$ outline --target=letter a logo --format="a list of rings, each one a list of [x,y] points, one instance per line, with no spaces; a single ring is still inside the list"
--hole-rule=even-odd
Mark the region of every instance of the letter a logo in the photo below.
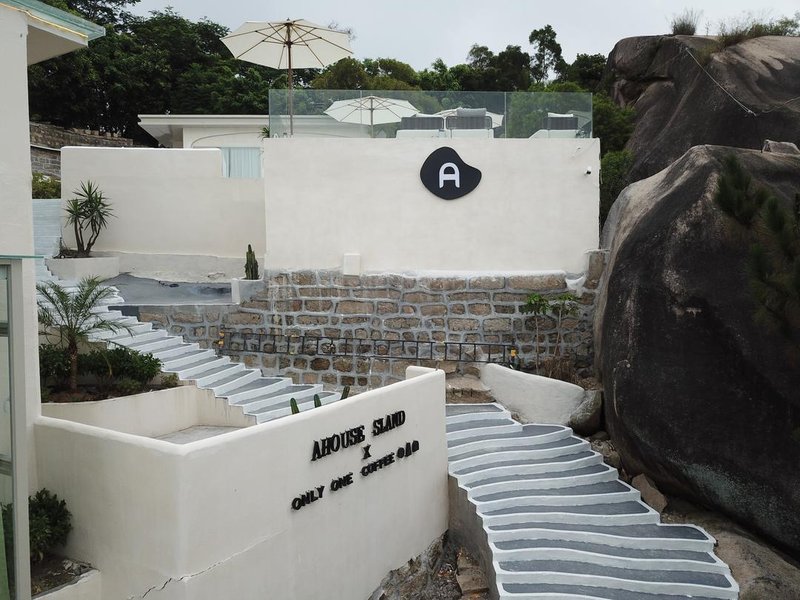
[[[456,188],[460,188],[460,172],[457,166],[451,162],[447,162],[442,165],[439,170],[439,188],[443,189],[446,181],[453,181]],[[449,168],[453,172],[448,172]]]
[[[455,150],[449,147],[442,147],[430,154],[423,164],[420,170],[420,179],[426,189],[438,197],[447,200],[457,199],[473,191],[479,184],[482,176],[481,171],[465,163]]]

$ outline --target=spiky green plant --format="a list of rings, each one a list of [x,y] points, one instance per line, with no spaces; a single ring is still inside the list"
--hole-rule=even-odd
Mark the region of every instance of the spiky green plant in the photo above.
[[[255,280],[259,279],[259,265],[254,252],[250,244],[248,244],[246,255],[245,270],[245,279],[250,280]]]
[[[346,399],[349,395],[350,389],[350,387],[351,386],[347,385],[343,388],[340,399],[342,400]]]
[[[104,286],[98,278],[85,278],[79,282],[75,291],[71,292],[55,281],[37,284],[37,293],[38,316],[42,334],[54,340],[56,344],[66,348],[69,356],[70,364],[69,386],[71,391],[77,391],[78,362],[79,344],[86,341],[91,332],[107,331],[116,332],[123,330],[130,331],[128,326],[104,318],[92,310],[104,300],[114,295],[114,289]]]
[[[80,190],[73,190],[75,196],[67,201],[65,210],[67,214],[67,224],[72,226],[77,246],[77,255],[82,256],[89,256],[92,248],[96,242],[101,231],[107,227],[108,219],[113,216],[113,211],[102,191],[91,181],[80,183]]]
[[[540,319],[550,311],[551,305],[550,301],[539,293],[533,293],[528,296],[525,304],[520,307],[520,312],[533,315],[535,335],[534,342],[534,363],[537,374],[540,368],[540,354],[539,335]]]
[[[313,398],[314,408],[318,408],[322,406],[321,401],[319,394],[315,394]]]
[[[295,398],[291,398],[290,401],[290,406],[292,415],[293,414],[299,414],[300,411]]]

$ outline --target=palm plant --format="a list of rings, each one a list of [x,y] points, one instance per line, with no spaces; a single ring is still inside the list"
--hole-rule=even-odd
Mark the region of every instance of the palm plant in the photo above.
[[[103,285],[98,278],[85,278],[79,282],[75,291],[70,291],[54,281],[37,285],[38,298],[37,299],[39,323],[43,330],[42,334],[55,339],[58,345],[66,347],[70,362],[69,386],[71,391],[77,391],[78,364],[78,348],[80,343],[87,341],[90,332],[130,330],[129,326],[103,318],[92,310],[114,294],[114,289]]]
[[[65,210],[67,214],[66,224],[72,225],[77,247],[78,256],[88,256],[100,233],[107,225],[107,219],[113,216],[112,209],[102,191],[90,181],[80,183],[80,190],[74,190],[75,197],[68,200]]]

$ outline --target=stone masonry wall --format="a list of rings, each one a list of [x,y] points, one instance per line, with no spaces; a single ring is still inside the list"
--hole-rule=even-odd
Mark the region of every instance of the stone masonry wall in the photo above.
[[[269,272],[264,288],[240,305],[210,305],[142,307],[138,316],[204,347],[213,347],[219,342],[221,330],[289,336],[307,335],[350,339],[354,341],[371,339],[499,344],[514,344],[525,363],[533,362],[536,353],[533,317],[520,313],[520,307],[532,292],[553,296],[567,291],[564,275],[555,273],[431,277],[402,274],[368,274],[348,277],[336,271]],[[468,372],[475,364],[438,359],[418,361],[394,352],[374,357],[315,355],[300,353],[266,354],[239,351],[232,358],[261,369],[265,375],[290,376],[298,383],[323,383],[327,389],[339,389],[350,384],[354,392],[385,385],[404,378],[405,368],[412,363],[438,367],[448,372]],[[563,352],[573,359],[579,373],[590,374],[593,358],[592,325],[596,284],[602,266],[598,254],[582,287],[577,315],[563,321]],[[552,357],[556,351],[556,322],[552,316],[540,318],[538,347],[541,357]]]
[[[60,149],[64,146],[91,146],[114,147],[133,147],[133,140],[124,138],[100,135],[96,132],[83,132],[66,129],[46,123],[40,123],[30,122],[30,136],[32,171],[41,173],[60,179]]]

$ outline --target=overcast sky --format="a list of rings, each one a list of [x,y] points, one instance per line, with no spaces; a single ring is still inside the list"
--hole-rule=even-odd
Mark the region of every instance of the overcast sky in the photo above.
[[[418,70],[428,67],[437,58],[442,58],[448,66],[464,62],[471,44],[485,45],[497,53],[509,45],[518,45],[529,51],[528,37],[531,31],[549,24],[555,29],[566,60],[571,63],[577,53],[608,54],[618,40],[626,37],[667,33],[671,17],[688,5],[672,1],[656,0],[574,0],[570,2],[530,0],[207,0],[141,0],[133,12],[142,15],[171,6],[181,15],[191,20],[198,20],[204,17],[233,29],[245,21],[265,21],[303,18],[322,25],[334,24],[353,29],[355,36],[352,45],[356,59],[386,57],[402,60]],[[720,21],[740,18],[749,11],[760,17],[775,18],[794,15],[800,8],[797,0],[747,0],[712,0],[698,3],[703,15],[698,33],[715,32]]]

